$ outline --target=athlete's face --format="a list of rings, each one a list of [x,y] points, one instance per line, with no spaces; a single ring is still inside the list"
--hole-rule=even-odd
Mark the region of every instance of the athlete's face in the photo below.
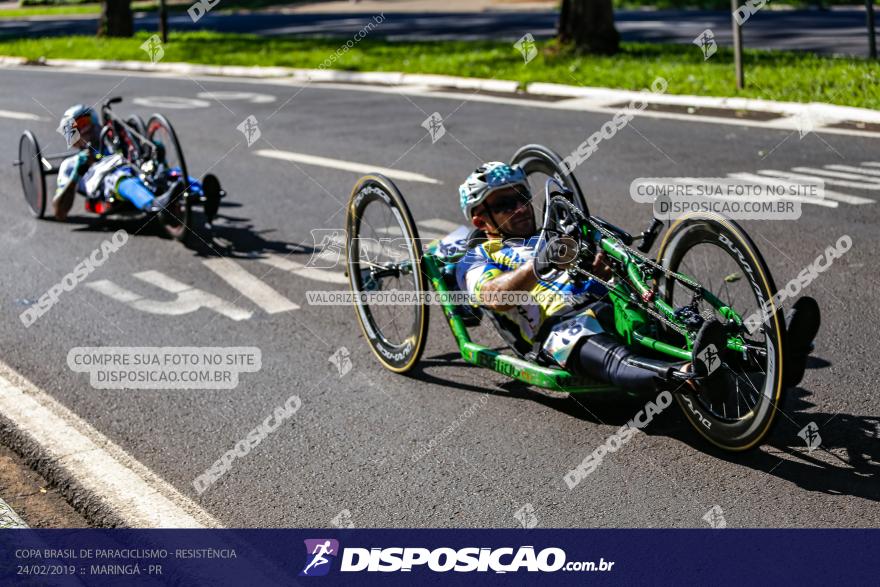
[[[92,122],[90,115],[83,115],[75,120],[74,125],[79,134],[79,138],[73,145],[74,148],[83,149],[91,146],[96,147],[98,140],[98,128]]]
[[[535,218],[530,195],[517,186],[512,186],[495,192],[487,198],[475,212],[473,222],[476,227],[481,229],[491,236],[520,237],[528,237],[533,235],[536,229]]]

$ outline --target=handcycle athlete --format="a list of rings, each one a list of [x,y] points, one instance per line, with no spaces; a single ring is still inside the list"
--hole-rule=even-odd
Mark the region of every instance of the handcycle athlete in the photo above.
[[[156,195],[140,180],[138,171],[119,154],[105,153],[99,143],[100,122],[97,111],[80,103],[68,109],[62,117],[59,128],[64,136],[69,148],[78,148],[80,152],[63,160],[59,167],[56,190],[52,202],[55,219],[65,221],[78,191],[92,201],[102,199],[106,196],[114,196],[129,202],[142,212],[157,213],[165,209],[172,200],[187,188],[185,178],[179,178],[172,182],[162,194]]]
[[[595,279],[573,280],[565,270],[577,255],[570,255],[564,236],[557,236],[542,244],[531,201],[532,195],[525,173],[520,167],[491,161],[476,169],[459,188],[460,204],[465,217],[477,230],[472,235],[469,251],[456,265],[456,278],[460,288],[469,292],[490,315],[503,338],[519,353],[544,364],[556,364],[575,374],[596,379],[631,391],[650,393],[686,383],[697,391],[694,365],[690,362],[672,362],[637,353],[614,336],[612,305],[603,299],[607,293],[605,286]],[[787,335],[786,368],[783,374],[783,386],[796,386],[803,377],[807,358],[820,325],[819,307],[815,300],[805,296],[797,300],[785,316]],[[694,340],[694,356],[722,347],[726,340],[723,328],[717,320],[707,320]],[[602,252],[596,252],[588,269],[596,277],[606,281],[611,273]],[[530,303],[513,304],[510,294],[530,293]]]

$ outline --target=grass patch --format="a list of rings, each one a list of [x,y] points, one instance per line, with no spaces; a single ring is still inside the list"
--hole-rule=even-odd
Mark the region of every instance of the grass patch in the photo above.
[[[722,48],[707,62],[695,46],[636,43],[623,43],[621,53],[612,57],[585,56],[549,42],[539,43],[540,54],[527,65],[510,43],[485,41],[390,42],[366,38],[346,52],[342,52],[330,67],[352,71],[393,71],[441,74],[517,81],[521,84],[541,82],[638,90],[649,87],[658,75],[669,81],[668,93],[719,96],[736,96],[798,102],[821,102],[880,109],[880,64],[866,60],[817,56],[813,54],[749,50],[745,52],[746,90],[735,90],[731,51]],[[346,39],[278,38],[208,32],[174,33],[165,48],[164,61],[227,65],[250,65],[316,68],[343,47]],[[149,35],[142,32],[132,39],[101,39],[90,36],[0,40],[0,55],[22,56],[34,60],[39,58],[110,59],[148,61],[148,55],[138,47]]]
[[[97,16],[100,12],[100,4],[96,3],[84,2],[85,3],[30,6],[0,10],[0,20],[37,16],[52,16],[93,14]],[[157,3],[150,1],[139,2],[135,1],[132,5],[132,10],[136,12],[157,10]],[[185,10],[186,6],[182,5],[170,5],[168,10]]]

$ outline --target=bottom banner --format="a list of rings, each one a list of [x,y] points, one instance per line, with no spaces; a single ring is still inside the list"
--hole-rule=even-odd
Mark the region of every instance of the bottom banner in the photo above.
[[[0,585],[372,585],[410,585],[417,581],[451,585],[512,584],[703,584],[724,585],[763,584],[876,584],[880,563],[880,530],[555,530],[456,530],[368,529],[114,530],[83,529],[79,530],[7,530],[0,532]]]

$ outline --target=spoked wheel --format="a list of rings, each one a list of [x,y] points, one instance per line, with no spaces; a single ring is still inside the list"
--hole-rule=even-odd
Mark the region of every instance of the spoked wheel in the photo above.
[[[145,136],[147,135],[146,124],[141,116],[133,114],[126,118],[126,123],[131,126],[140,134]]]
[[[683,386],[675,396],[686,417],[699,433],[716,445],[727,450],[739,451],[757,446],[770,431],[783,400],[782,367],[784,325],[781,312],[774,308],[767,314],[767,319],[752,331],[743,324],[728,323],[728,317],[720,315],[715,307],[703,298],[696,302],[696,310],[705,318],[716,318],[727,325],[729,334],[739,336],[744,345],[744,352],[718,348],[720,363],[714,361],[712,374],[696,393]],[[756,315],[764,319],[761,309],[767,301],[768,310],[776,288],[767,266],[754,244],[738,224],[718,215],[701,213],[685,216],[674,223],[663,240],[657,257],[664,267],[694,279],[744,320]],[[661,284],[660,293],[673,307],[687,306],[694,301],[692,291],[671,279]]]
[[[134,129],[137,134],[147,138],[147,128],[143,118],[135,114],[133,114],[126,118],[125,122]],[[132,134],[129,138],[131,142],[132,148],[137,150],[138,157],[141,158],[148,154],[148,149],[142,144],[143,140],[138,136]]]
[[[193,225],[192,203],[188,193],[188,184],[189,178],[182,150],[175,131],[165,117],[159,114],[154,114],[149,120],[147,126],[147,137],[155,144],[161,146],[159,150],[164,156],[164,160],[174,179],[183,178],[185,189],[179,193],[160,214],[160,218],[165,229],[170,236],[181,241],[185,240]]]
[[[380,175],[369,175],[360,179],[354,188],[349,203],[346,224],[347,270],[358,318],[366,339],[380,362],[389,370],[400,373],[410,370],[418,361],[424,349],[428,326],[428,307],[420,297],[426,290],[425,278],[421,268],[421,246],[416,226],[403,198],[392,181]]]
[[[25,200],[34,216],[38,218],[43,218],[46,205],[46,174],[43,165],[42,153],[35,137],[31,131],[25,131],[20,137],[18,159],[16,163],[19,167],[21,182]]]
[[[511,160],[511,165],[517,165],[523,168],[527,176],[531,191],[535,198],[534,203],[539,217],[544,208],[543,195],[546,182],[548,178],[553,177],[574,194],[574,203],[588,216],[589,212],[585,197],[574,175],[566,172],[562,159],[557,153],[545,146],[533,144],[521,147],[513,156]]]

